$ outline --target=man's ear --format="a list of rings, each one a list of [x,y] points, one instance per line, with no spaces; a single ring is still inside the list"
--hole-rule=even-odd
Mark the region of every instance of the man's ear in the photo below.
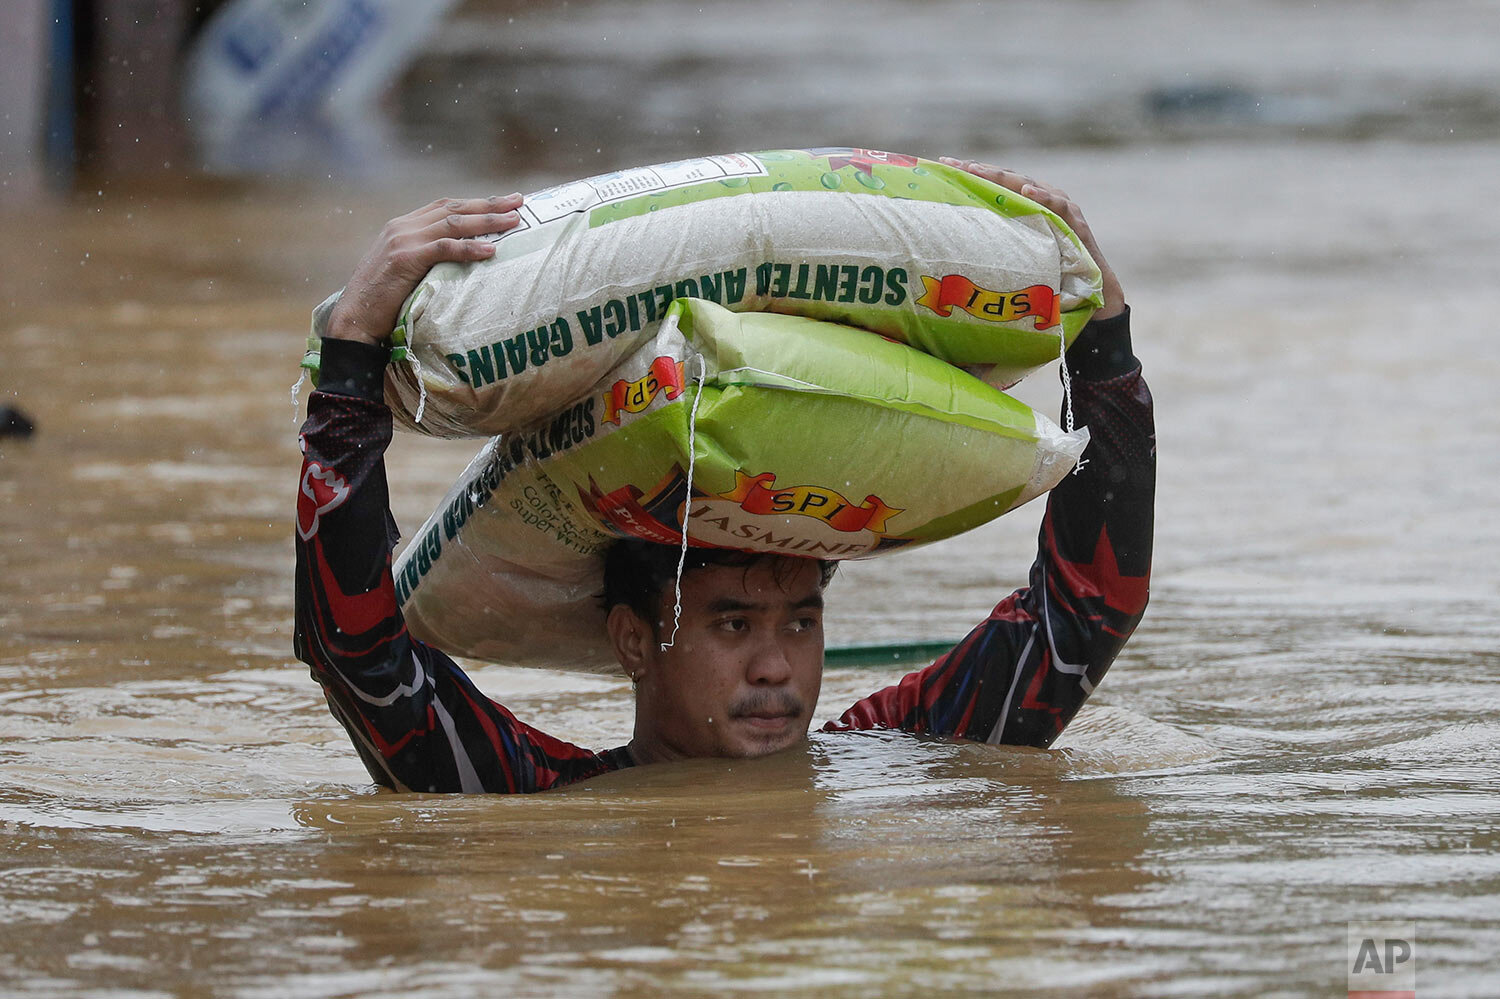
[[[640,681],[651,662],[651,651],[656,639],[648,623],[626,604],[620,603],[610,608],[607,618],[607,629],[616,657],[632,681]]]

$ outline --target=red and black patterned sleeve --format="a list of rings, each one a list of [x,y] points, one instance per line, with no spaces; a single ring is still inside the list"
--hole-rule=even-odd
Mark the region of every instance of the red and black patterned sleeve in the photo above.
[[[1067,352],[1076,418],[1089,428],[1091,438],[1081,470],[1066,477],[1049,496],[1029,585],[1001,601],[984,622],[933,664],[856,703],[824,731],[882,728],[955,736],[978,741],[1046,747],[1054,741],[1101,679],[1142,617],[1147,603],[1154,519],[1155,441],[1151,396],[1131,351],[1128,314],[1088,325]]]
[[[392,436],[392,416],[381,400],[386,349],[351,341],[327,339],[323,344],[319,390],[311,395],[301,438],[303,458],[297,506],[295,652],[323,687],[330,709],[348,732],[372,777],[380,784],[400,791],[523,792],[545,790],[632,765],[625,748],[594,753],[538,732],[483,695],[449,657],[409,636],[395,598],[390,559],[398,534],[389,507],[383,456]]]

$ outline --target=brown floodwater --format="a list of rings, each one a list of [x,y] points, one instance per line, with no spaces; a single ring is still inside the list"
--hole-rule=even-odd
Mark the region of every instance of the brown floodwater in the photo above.
[[[0,448],[0,995],[27,996],[895,995],[1031,992],[1096,996],[1311,996],[1342,992],[1349,921],[1415,921],[1420,995],[1500,994],[1500,367],[1493,331],[1500,305],[1500,136],[1477,130],[1433,137],[1415,123],[1382,136],[1216,119],[1198,135],[1179,122],[1137,141],[967,144],[1066,186],[1086,207],[1135,304],[1135,343],[1157,398],[1161,470],[1152,604],[1142,627],[1057,748],[1043,753],[889,735],[817,736],[804,749],[753,762],[706,761],[628,771],[556,793],[528,797],[397,795],[376,791],[290,646],[296,413],[290,396],[310,308],[338,284],[383,218],[441,192],[524,189],[643,158],[625,135],[619,161],[581,162],[572,139],[552,165],[541,116],[498,180],[492,162],[408,162],[378,185],[205,181],[129,185],[99,181],[66,202],[5,214],[0,252],[0,403],[27,409],[39,433]],[[830,645],[953,638],[1026,577],[1040,507],[1035,504],[960,540],[845,568],[830,590]],[[604,677],[481,665],[475,679],[524,719],[585,745],[618,745],[630,730],[629,684]],[[1469,88],[1465,55],[1489,8],[1450,2],[1416,33],[1447,33],[1455,58],[1430,69],[1348,42],[1346,67],[1427,96]],[[389,459],[398,522],[414,530],[476,447],[400,438]],[[471,5],[512,12],[531,61],[597,43],[575,27],[616,8],[584,3],[523,24],[519,5]],[[793,58],[744,85],[750,147],[777,144],[764,133],[788,73],[846,73]],[[1204,15],[1237,66],[1260,44],[1295,83],[1301,56],[1237,14]],[[936,154],[955,136],[898,118],[857,120],[868,143]],[[1068,2],[1054,9],[1091,15],[1090,44],[1110,53],[1111,17],[1167,18],[1167,4]],[[828,671],[820,720],[900,673],[866,666]],[[912,12],[961,6],[878,3],[887,31],[860,28],[866,46],[901,33]],[[678,75],[666,94],[685,102],[683,74],[710,73],[650,34]],[[1044,372],[1021,386],[1027,401],[1054,409],[1057,381]],[[840,109],[813,103],[831,140],[845,141]],[[1284,18],[1356,15],[1346,2],[1314,15],[1266,4]],[[951,58],[983,66],[978,43],[958,38]],[[781,18],[826,16],[775,3]],[[457,61],[454,30],[434,43]]]

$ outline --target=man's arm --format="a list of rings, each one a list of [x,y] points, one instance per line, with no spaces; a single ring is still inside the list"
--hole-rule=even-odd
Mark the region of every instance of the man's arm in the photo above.
[[[1041,202],[1065,218],[1085,242],[1105,275],[1105,304],[1066,353],[1076,416],[1092,434],[1082,467],[1057,486],[1049,496],[1029,585],[1001,601],[986,620],[934,664],[855,704],[825,730],[892,728],[992,742],[1045,747],[1053,742],[1100,680],[1142,617],[1147,601],[1154,515],[1155,443],[1151,398],[1131,349],[1128,312],[1118,280],[1103,258],[1081,213],[1065,194],[1004,170],[952,161]]]
[[[303,461],[297,516],[296,652],[324,688],[331,710],[347,730],[375,781],[398,790],[535,792],[631,764],[623,749],[597,755],[535,731],[484,696],[446,655],[409,637],[397,605],[391,573],[391,553],[398,534],[389,510],[383,455],[392,438],[391,414],[382,401],[384,367],[389,352],[383,341],[405,296],[431,265],[441,259],[476,259],[489,253],[455,237],[506,228],[491,199],[449,207],[440,202],[393,222],[355,273],[323,344],[319,390],[311,395],[302,437]],[[407,270],[393,272],[398,258]]]
[[[986,620],[936,663],[855,704],[827,730],[893,728],[999,743],[1046,746],[1056,738],[1100,680],[1140,620],[1147,602],[1153,520],[1155,447],[1150,394],[1129,349],[1128,312],[1106,322],[1089,324],[1069,352],[1075,413],[1092,434],[1084,466],[1050,493],[1029,585],[1001,601]]]

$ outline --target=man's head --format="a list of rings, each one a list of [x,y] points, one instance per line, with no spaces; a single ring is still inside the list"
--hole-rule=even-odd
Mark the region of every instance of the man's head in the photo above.
[[[636,684],[636,720],[632,751],[639,762],[698,756],[756,757],[791,746],[806,736],[821,684],[823,655],[822,594],[837,564],[804,558],[709,549],[689,549],[682,577],[682,610],[673,639],[675,592],[679,548],[622,540],[606,556],[604,602],[608,612],[608,630],[618,659]]]

